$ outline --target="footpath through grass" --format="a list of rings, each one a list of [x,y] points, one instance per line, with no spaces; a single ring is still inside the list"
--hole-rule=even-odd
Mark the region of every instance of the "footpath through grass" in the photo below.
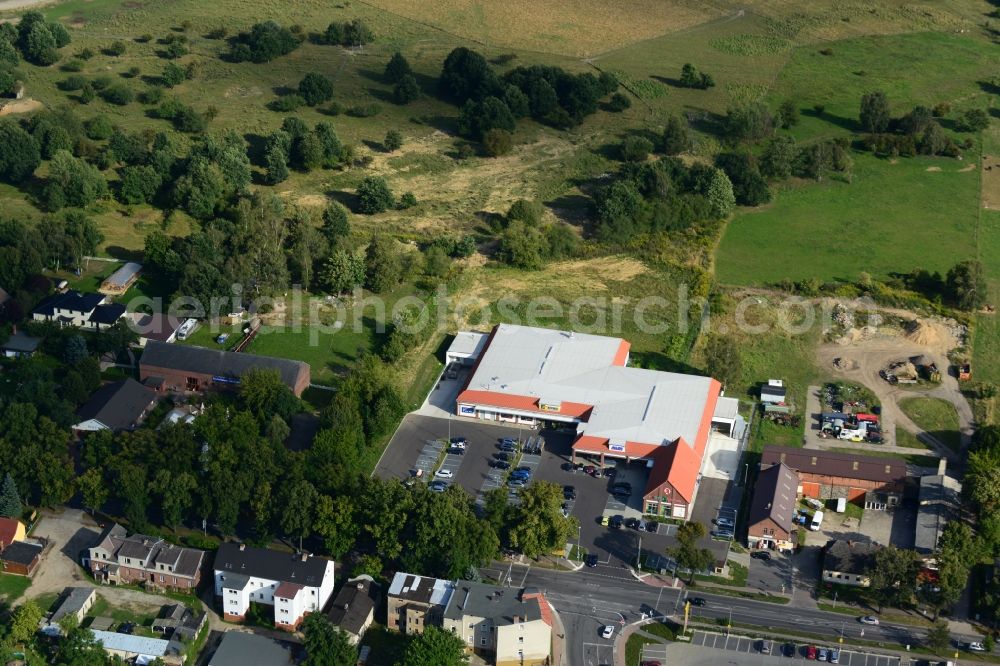
[[[943,399],[926,397],[915,397],[902,400],[899,404],[900,409],[918,426],[954,451],[961,451],[961,437],[957,412],[951,403]]]

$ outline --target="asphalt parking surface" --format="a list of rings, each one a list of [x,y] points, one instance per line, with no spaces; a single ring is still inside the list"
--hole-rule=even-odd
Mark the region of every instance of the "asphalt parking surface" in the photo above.
[[[769,640],[771,655],[763,655],[760,649],[765,639],[734,635],[728,636],[724,633],[695,631],[691,642],[692,646],[715,649],[745,655],[737,659],[737,663],[772,664],[786,663],[792,661],[806,661],[807,646],[812,644],[821,647],[832,648],[827,645],[797,642],[793,644],[795,648],[793,657],[784,656],[785,641]],[[841,649],[839,663],[843,666],[900,666],[902,660],[896,656],[884,655],[847,649]],[[750,654],[756,657],[752,662],[748,661]]]

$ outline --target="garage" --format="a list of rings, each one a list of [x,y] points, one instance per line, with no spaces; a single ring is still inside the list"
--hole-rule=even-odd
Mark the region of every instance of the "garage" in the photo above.
[[[815,482],[802,482],[801,487],[801,494],[807,497],[820,498],[820,484]]]
[[[848,502],[860,505],[863,505],[865,497],[867,491],[862,488],[849,488],[848,491],[847,498]]]

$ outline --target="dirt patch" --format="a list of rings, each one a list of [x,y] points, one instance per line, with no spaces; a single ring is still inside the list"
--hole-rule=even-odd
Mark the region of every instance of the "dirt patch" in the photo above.
[[[941,167],[935,166],[930,166],[932,167],[927,167],[926,170],[928,172],[940,172],[942,171]]]
[[[971,171],[975,169],[976,169],[977,164],[970,164],[958,170],[958,173],[963,173]]]
[[[612,256],[589,260],[571,261],[552,264],[548,270],[557,273],[585,274],[592,277],[598,276],[604,279],[623,282],[629,281],[640,275],[647,273],[649,269],[640,261],[629,258]]]
[[[1000,157],[988,155],[984,155],[982,159],[981,186],[981,204],[983,208],[1000,210]]]
[[[252,97],[261,96],[264,92],[258,87],[254,86],[250,87],[235,86],[230,88],[224,93],[224,97],[228,98],[231,97]]]
[[[3,104],[0,108],[0,116],[33,112],[45,107],[40,101],[28,98],[17,100],[12,100]]]
[[[307,207],[324,207],[324,209],[330,200],[324,195],[311,194],[309,195],[303,195],[296,198],[295,203],[300,206]]]

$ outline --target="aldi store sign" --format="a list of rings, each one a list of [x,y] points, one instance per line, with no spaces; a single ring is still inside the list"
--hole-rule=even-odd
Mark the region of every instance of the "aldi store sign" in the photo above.
[[[609,446],[610,451],[615,452],[624,452],[626,447],[625,443],[610,443]]]
[[[459,404],[459,411],[460,415],[464,415],[473,416],[475,415],[475,405]]]

